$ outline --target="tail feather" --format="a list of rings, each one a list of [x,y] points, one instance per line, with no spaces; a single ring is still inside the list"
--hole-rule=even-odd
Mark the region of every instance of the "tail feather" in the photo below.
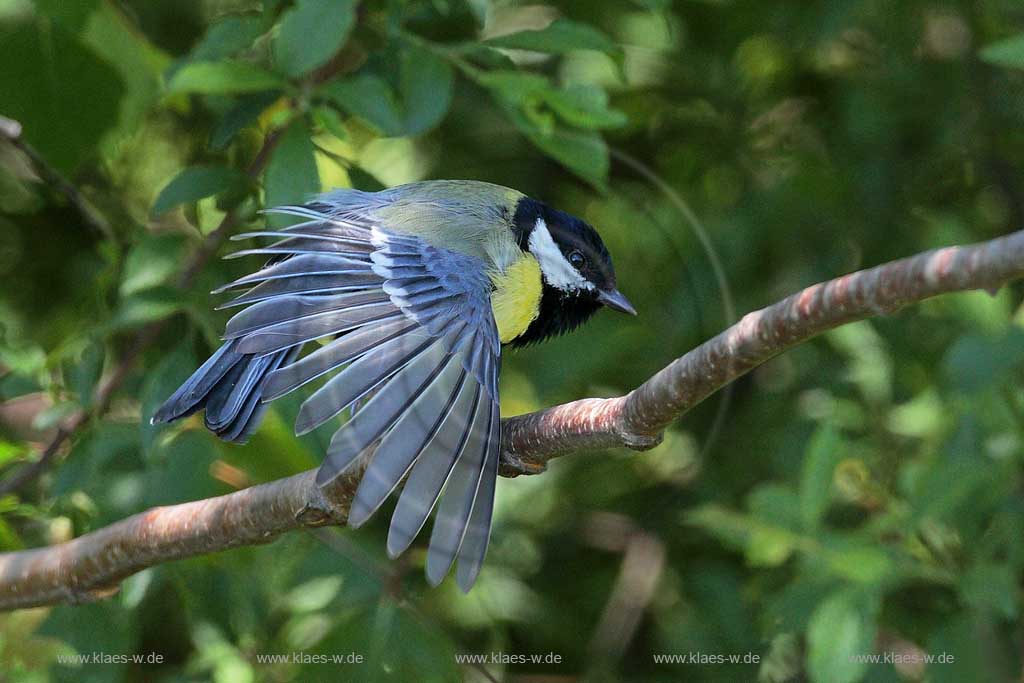
[[[205,409],[205,425],[223,440],[239,443],[247,441],[262,419],[266,408],[261,399],[268,375],[274,370],[294,360],[299,352],[299,347],[290,347],[267,355],[245,354],[236,351],[237,339],[225,343],[154,413],[151,423],[171,422]]]

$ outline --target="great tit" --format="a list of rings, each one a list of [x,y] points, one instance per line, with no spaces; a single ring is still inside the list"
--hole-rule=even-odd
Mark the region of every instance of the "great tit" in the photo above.
[[[635,315],[635,310],[618,289],[610,255],[596,231],[584,221],[506,187],[475,181],[440,180],[414,183],[372,193],[342,188],[303,204],[267,210],[301,219],[287,228],[239,234],[232,239],[271,237],[272,245],[235,252],[228,258],[254,254],[271,256],[262,269],[214,291],[246,290],[220,308],[245,306],[228,321],[223,344],[156,412],[152,422],[169,422],[205,409],[205,426],[226,441],[245,442],[258,425],[267,403],[327,374],[329,378],[301,404],[294,430],[304,435],[347,410],[351,417],[335,432],[316,478],[325,487],[359,462],[368,463],[351,504],[348,524],[360,527],[405,479],[390,526],[386,549],[393,558],[407,549],[436,506],[425,571],[431,584],[440,583],[458,557],[457,582],[467,592],[481,569],[488,542],[501,442],[498,378],[502,345],[522,346],[573,330],[603,306]]]

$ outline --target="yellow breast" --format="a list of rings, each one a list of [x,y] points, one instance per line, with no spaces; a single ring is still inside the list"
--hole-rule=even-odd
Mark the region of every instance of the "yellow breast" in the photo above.
[[[522,256],[502,272],[493,272],[491,277],[494,288],[491,297],[491,303],[501,342],[507,343],[524,333],[537,316],[539,312],[542,290],[541,270],[538,261],[526,251]]]

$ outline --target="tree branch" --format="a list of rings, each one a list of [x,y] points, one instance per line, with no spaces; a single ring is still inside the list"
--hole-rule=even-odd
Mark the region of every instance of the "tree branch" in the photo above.
[[[977,245],[939,249],[818,284],[753,313],[665,367],[631,393],[618,398],[581,400],[504,421],[504,476],[539,473],[550,459],[567,453],[618,446],[644,450],[658,443],[666,426],[719,389],[778,354],[825,331],[845,323],[895,311],[905,305],[948,292],[982,289],[991,291],[1024,276],[1024,231]],[[268,542],[281,533],[301,527],[343,523],[362,471],[358,470],[340,478],[328,491],[317,488],[313,470],[216,498],[152,509],[65,543],[47,548],[0,554],[0,610],[96,599],[110,594],[123,579],[144,568],[169,561],[235,547]]]

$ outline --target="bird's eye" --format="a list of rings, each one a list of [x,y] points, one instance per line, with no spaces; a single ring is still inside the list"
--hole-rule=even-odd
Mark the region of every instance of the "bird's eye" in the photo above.
[[[580,251],[575,250],[570,252],[567,258],[569,262],[574,268],[579,269],[585,264],[586,260],[584,256]]]

